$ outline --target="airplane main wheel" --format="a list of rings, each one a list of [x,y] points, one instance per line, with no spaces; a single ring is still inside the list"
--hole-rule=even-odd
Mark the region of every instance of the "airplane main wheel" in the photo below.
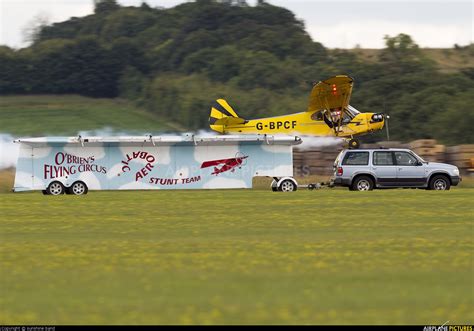
[[[356,149],[360,147],[360,143],[359,140],[355,139],[350,139],[348,144],[350,149]]]

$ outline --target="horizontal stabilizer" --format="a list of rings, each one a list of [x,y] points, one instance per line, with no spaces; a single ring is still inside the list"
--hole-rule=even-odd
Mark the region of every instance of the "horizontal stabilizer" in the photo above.
[[[213,125],[222,125],[226,126],[243,124],[247,121],[246,120],[241,118],[235,117],[224,117],[226,118],[222,118],[215,121]]]

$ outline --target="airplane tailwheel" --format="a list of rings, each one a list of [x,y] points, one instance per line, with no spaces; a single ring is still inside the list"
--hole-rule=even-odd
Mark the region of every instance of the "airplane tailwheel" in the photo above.
[[[350,149],[356,149],[360,147],[360,143],[359,140],[355,139],[350,139],[348,144]]]

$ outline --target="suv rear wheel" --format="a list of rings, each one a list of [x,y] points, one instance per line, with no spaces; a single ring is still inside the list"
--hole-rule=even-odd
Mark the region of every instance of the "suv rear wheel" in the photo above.
[[[373,180],[370,177],[366,176],[361,176],[355,178],[350,188],[355,191],[369,191],[373,190],[374,186]]]

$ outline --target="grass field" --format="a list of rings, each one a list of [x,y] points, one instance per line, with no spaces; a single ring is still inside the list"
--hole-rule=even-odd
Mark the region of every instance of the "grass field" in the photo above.
[[[84,197],[62,196],[58,197],[44,196],[39,193],[0,194],[0,273],[1,281],[0,304],[0,324],[191,324],[412,324],[474,324],[473,216],[472,201],[474,189],[457,188],[447,192],[412,190],[396,190],[361,193],[338,190],[300,191],[288,194],[260,190],[93,192]]]
[[[42,135],[73,135],[81,131],[102,130],[106,128],[119,131],[132,131],[153,133],[167,131],[175,131],[180,130],[171,123],[134,106],[130,102],[120,99],[110,99],[90,98],[74,95],[38,95],[20,96],[0,96],[0,133],[8,133],[15,135],[37,136]]]

